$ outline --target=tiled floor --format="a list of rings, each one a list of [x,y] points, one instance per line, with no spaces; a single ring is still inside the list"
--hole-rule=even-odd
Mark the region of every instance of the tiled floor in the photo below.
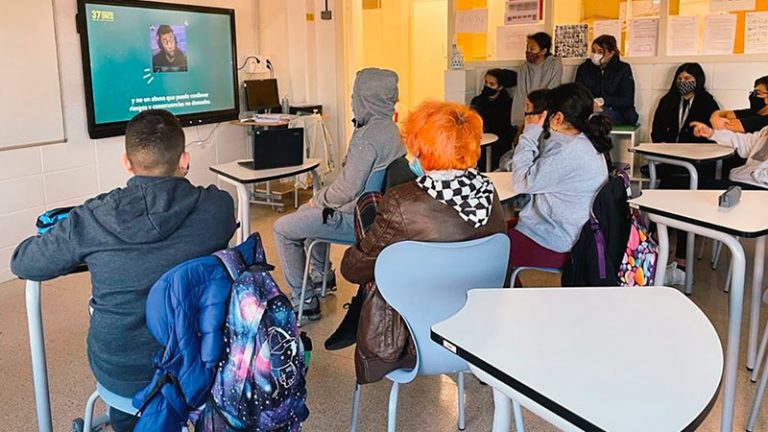
[[[72,418],[81,416],[85,401],[94,388],[94,382],[87,365],[85,350],[85,339],[88,322],[87,303],[90,288],[88,276],[81,274],[57,279],[43,284],[43,301],[54,430],[67,431]],[[303,326],[315,343],[308,380],[308,403],[312,414],[304,426],[305,431],[342,431],[348,428],[354,379],[353,352],[351,348],[333,353],[322,349],[323,340],[334,330],[344,313],[342,306],[354,293],[355,287],[339,278],[339,291],[323,301],[323,320]],[[0,431],[34,431],[36,427],[24,299],[24,286],[20,280],[0,284],[0,427]],[[455,431],[457,410],[455,381],[451,376],[419,378],[401,389],[398,414],[398,431]],[[702,262],[697,266],[695,290],[692,299],[702,308],[721,334],[725,333],[727,315],[726,296],[721,290],[727,264],[725,259],[716,273]],[[490,431],[493,409],[491,391],[469,375],[466,388],[466,431]],[[386,412],[390,383],[385,382],[364,386],[359,431],[386,431]],[[744,430],[756,385],[749,382],[746,368],[739,366],[735,430]],[[270,228],[279,214],[265,208],[254,208],[252,229],[262,232],[270,261],[278,263]],[[525,418],[527,432],[550,431],[556,429],[526,411]],[[720,407],[719,401],[699,430],[706,431],[719,430]],[[531,287],[557,284],[557,278],[550,275],[532,275],[522,281]],[[764,408],[756,430],[768,430],[768,411]],[[339,263],[344,248],[337,246],[331,251],[334,262]],[[282,273],[279,268],[273,273],[279,284],[284,285]],[[746,345],[743,341],[740,365],[744,364]],[[753,245],[747,241],[748,256]],[[746,337],[746,319],[742,334]],[[642,416],[642,408],[638,407],[638,416]]]

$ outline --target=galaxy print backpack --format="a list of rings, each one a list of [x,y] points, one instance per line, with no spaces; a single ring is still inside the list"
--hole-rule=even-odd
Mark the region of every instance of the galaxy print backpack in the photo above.
[[[249,431],[257,432],[276,431],[292,432],[301,430],[301,422],[307,419],[309,413],[305,403],[306,397],[305,378],[306,368],[303,344],[298,332],[291,302],[279,289],[269,272],[274,268],[266,262],[264,249],[259,236],[255,235],[256,244],[253,266],[246,268],[242,258],[236,249],[226,249],[215,254],[223,263],[233,280],[232,290],[229,302],[225,333],[227,349],[225,358],[219,366],[209,401],[195,424],[195,430],[211,432]]]

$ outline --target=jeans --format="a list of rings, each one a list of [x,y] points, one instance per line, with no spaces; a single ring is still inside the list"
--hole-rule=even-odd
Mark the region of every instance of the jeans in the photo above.
[[[308,247],[312,240],[319,238],[347,242],[355,242],[354,215],[336,211],[323,225],[322,208],[314,207],[304,204],[296,212],[281,217],[274,223],[273,230],[278,254],[287,283],[291,291],[292,299],[295,305],[299,301],[306,257],[305,247]],[[313,247],[311,262],[312,271],[305,295],[305,299],[311,298],[315,293],[311,282],[321,280],[327,244],[320,244]]]

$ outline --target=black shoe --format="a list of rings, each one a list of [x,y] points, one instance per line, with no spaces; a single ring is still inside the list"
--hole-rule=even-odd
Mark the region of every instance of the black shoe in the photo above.
[[[337,291],[337,287],[335,273],[332,269],[326,282],[326,292],[333,292]],[[314,291],[318,293],[322,292],[322,286],[323,284],[321,279],[319,282],[312,282]]]
[[[324,343],[326,350],[339,350],[350,346],[356,343],[356,334],[362,307],[362,293],[358,292],[352,299],[350,303],[345,304],[344,308],[348,310],[345,316],[336,330]]]
[[[321,317],[320,303],[317,295],[312,297],[304,302],[303,315],[303,319],[311,321],[315,321],[320,319]],[[298,304],[293,309],[298,318],[299,309]]]

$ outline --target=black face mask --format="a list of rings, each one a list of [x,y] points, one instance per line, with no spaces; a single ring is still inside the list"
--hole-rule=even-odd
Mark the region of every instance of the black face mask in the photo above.
[[[350,121],[352,121],[353,125],[354,128],[358,128],[364,125],[359,121],[356,119],[354,118]]]
[[[488,86],[484,86],[482,90],[481,95],[488,97],[494,96],[498,94],[499,93],[501,89],[494,89]]]
[[[750,108],[753,112],[757,112],[761,110],[766,107],[766,103],[764,99],[756,95],[755,92],[751,92],[749,97],[750,107]]]

